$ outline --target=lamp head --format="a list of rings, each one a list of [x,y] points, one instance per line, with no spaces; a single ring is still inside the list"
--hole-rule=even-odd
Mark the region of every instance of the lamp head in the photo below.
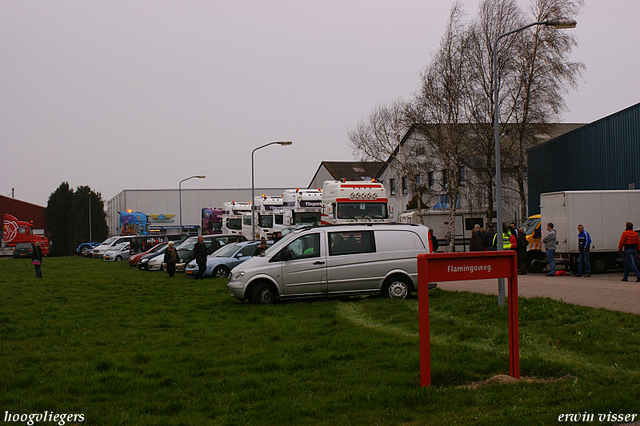
[[[556,19],[554,20],[548,20],[545,24],[552,27],[556,29],[567,29],[574,28],[577,26],[577,22],[575,20],[561,19]]]

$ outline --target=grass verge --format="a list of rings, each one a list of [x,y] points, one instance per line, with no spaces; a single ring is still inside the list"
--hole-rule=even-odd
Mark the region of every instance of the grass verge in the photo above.
[[[291,301],[270,306],[254,306],[229,297],[224,279],[196,281],[177,274],[173,279],[162,273],[141,272],[126,264],[79,258],[53,258],[43,261],[43,278],[38,280],[28,260],[0,259],[0,421],[7,413],[83,413],[87,425],[464,425],[540,425],[557,424],[560,414],[595,414],[596,421],[581,424],[614,424],[598,420],[597,414],[640,413],[640,326],[636,315],[570,305],[550,299],[520,299],[521,375],[544,379],[565,378],[505,384],[494,382],[475,387],[462,386],[509,372],[508,356],[507,309],[498,307],[496,296],[434,290],[430,294],[433,387],[420,389],[419,364],[418,299],[393,300],[376,297],[360,297]]]

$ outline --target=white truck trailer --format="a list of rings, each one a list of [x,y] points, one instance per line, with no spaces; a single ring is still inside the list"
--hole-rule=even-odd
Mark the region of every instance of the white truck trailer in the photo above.
[[[566,191],[541,194],[541,224],[543,238],[547,232],[546,225],[553,222],[557,235],[556,261],[569,266],[573,269],[577,268],[579,252],[578,247],[578,225],[583,225],[585,230],[590,234],[592,240],[590,258],[593,273],[603,273],[612,267],[619,266],[624,261],[618,250],[618,244],[622,233],[625,229],[626,222],[632,222],[636,230],[640,225],[640,190],[596,190],[592,191]]]

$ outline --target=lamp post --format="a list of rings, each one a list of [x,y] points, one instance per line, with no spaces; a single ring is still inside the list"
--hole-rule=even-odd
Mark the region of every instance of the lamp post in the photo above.
[[[180,225],[180,234],[182,234],[183,230],[182,213],[181,192],[181,186],[182,182],[195,178],[202,179],[206,178],[206,176],[200,175],[195,175],[184,179],[179,182],[179,205]]]
[[[497,49],[499,40],[507,36],[533,26],[542,25],[549,26],[558,29],[562,29],[575,28],[578,23],[574,20],[559,19],[561,20],[551,20],[534,22],[513,30],[499,35],[494,42],[493,47],[493,66],[494,88],[494,132],[496,196],[497,224],[496,232],[502,235],[502,194],[499,137],[499,110],[498,87],[498,71],[497,58],[498,60]],[[505,304],[505,293],[504,278],[500,278],[498,283],[499,285],[498,294],[500,307]],[[503,250],[502,243],[502,238],[497,239],[497,250]]]
[[[251,212],[252,232],[252,236],[251,240],[255,242],[255,219],[254,212],[255,208],[254,191],[254,153],[258,150],[264,148],[268,146],[277,144],[278,145],[285,146],[292,145],[292,141],[274,141],[276,142],[271,142],[264,145],[258,147],[253,150],[251,156],[252,181],[251,202]]]

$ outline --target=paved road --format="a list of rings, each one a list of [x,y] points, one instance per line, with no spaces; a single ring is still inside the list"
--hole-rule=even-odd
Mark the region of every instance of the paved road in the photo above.
[[[543,273],[522,275],[518,275],[518,292],[520,297],[547,297],[573,304],[599,308],[603,308],[636,314],[640,314],[640,282],[637,283],[632,271],[628,282],[621,282],[623,271],[585,277],[565,276],[547,277]],[[439,289],[454,291],[466,291],[497,295],[498,291],[497,280],[478,280],[474,281],[444,282],[438,284]],[[508,287],[506,281],[504,287]]]

